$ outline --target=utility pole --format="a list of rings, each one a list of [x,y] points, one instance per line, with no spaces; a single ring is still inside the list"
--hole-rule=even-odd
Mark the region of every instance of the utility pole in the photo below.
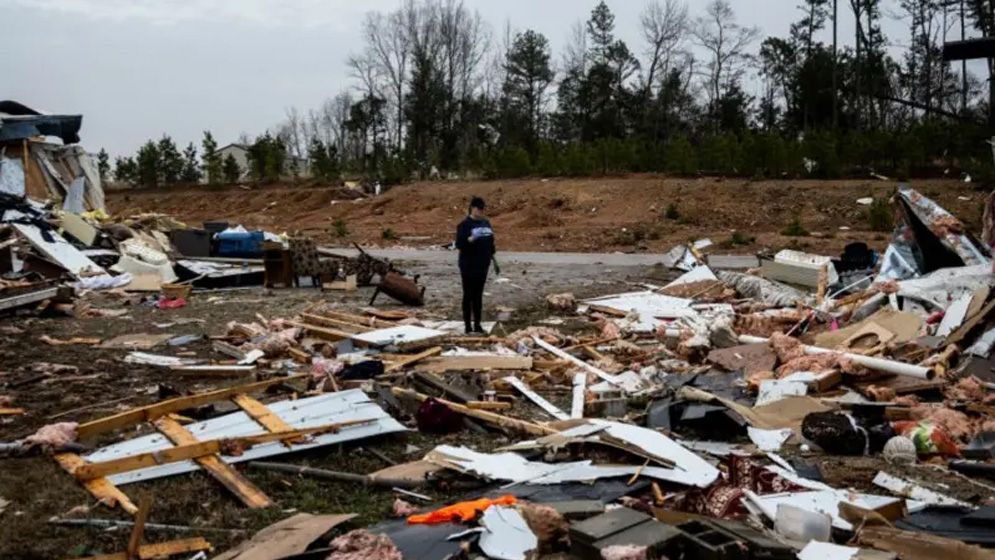
[[[961,100],[961,108],[962,112],[966,112],[967,108],[968,98],[967,59],[961,61],[961,79],[962,83]],[[960,0],[960,21],[961,41],[966,40],[966,27],[965,0]]]
[[[838,0],[833,0],[833,53],[832,76],[832,86],[833,90],[832,94],[833,102],[833,126],[834,130],[838,130],[838,37]]]

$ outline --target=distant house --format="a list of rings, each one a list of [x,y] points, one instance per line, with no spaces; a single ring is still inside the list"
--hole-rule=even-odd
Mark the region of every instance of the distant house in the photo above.
[[[233,143],[225,146],[217,150],[221,162],[225,161],[230,154],[233,157],[240,170],[240,180],[244,180],[249,178],[249,160],[248,155],[250,146],[245,144]],[[309,168],[307,160],[288,155],[285,164],[285,175],[293,175],[296,168],[296,176],[301,177],[307,177],[309,174]]]
[[[230,154],[237,164],[240,170],[239,180],[246,179],[249,173],[248,150],[248,145],[233,143],[225,146],[217,150],[219,161],[224,162]]]

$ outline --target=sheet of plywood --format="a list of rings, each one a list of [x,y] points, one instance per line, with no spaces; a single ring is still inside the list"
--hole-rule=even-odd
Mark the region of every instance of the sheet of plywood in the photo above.
[[[414,369],[436,373],[448,371],[514,370],[530,370],[533,365],[533,360],[530,356],[480,355],[469,355],[465,356],[442,356],[424,359]]]

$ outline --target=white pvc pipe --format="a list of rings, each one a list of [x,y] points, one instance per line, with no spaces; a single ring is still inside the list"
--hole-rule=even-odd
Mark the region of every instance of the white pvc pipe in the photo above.
[[[935,371],[930,368],[879,358],[844,352],[840,352],[813,346],[801,345],[806,355],[818,355],[832,353],[839,353],[853,362],[872,370],[926,380],[931,380],[936,376]],[[739,341],[744,344],[754,344],[769,343],[769,339],[747,335],[739,335]]]
[[[560,358],[568,361],[593,373],[602,380],[614,385],[619,385],[619,381],[613,376],[596,367],[573,356],[560,349],[549,344],[544,341],[537,336],[533,336],[535,343],[543,349]]]

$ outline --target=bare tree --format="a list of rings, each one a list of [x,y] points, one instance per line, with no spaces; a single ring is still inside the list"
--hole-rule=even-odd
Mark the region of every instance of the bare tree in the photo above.
[[[405,93],[412,51],[411,38],[406,25],[416,8],[413,0],[407,0],[399,9],[387,14],[371,12],[367,14],[363,26],[364,38],[367,44],[367,59],[377,67],[377,78],[386,82],[384,89],[390,93],[387,97],[391,112],[391,144],[399,151],[403,146],[403,129]]]
[[[563,55],[563,67],[567,70],[575,70],[582,74],[586,73],[588,65],[588,36],[585,22],[581,21],[576,21],[570,29],[570,34]]]
[[[285,120],[277,129],[276,135],[283,139],[289,154],[299,160],[304,159],[307,149],[308,142],[306,141],[305,122],[299,111],[296,107],[290,107],[285,109]]]
[[[697,45],[706,51],[709,57],[703,68],[704,83],[710,105],[714,111],[724,90],[738,83],[745,72],[750,57],[745,50],[759,37],[759,29],[755,27],[744,27],[736,23],[735,14],[727,0],[711,0],[706,8],[706,14],[698,18],[691,31]]]
[[[674,66],[676,57],[687,55],[682,50],[688,28],[688,16],[687,5],[681,0],[652,0],[645,8],[641,15],[641,24],[643,36],[647,44],[646,54],[648,71],[645,80],[645,88],[647,93],[651,92],[658,80],[659,76],[666,75],[667,71]]]

